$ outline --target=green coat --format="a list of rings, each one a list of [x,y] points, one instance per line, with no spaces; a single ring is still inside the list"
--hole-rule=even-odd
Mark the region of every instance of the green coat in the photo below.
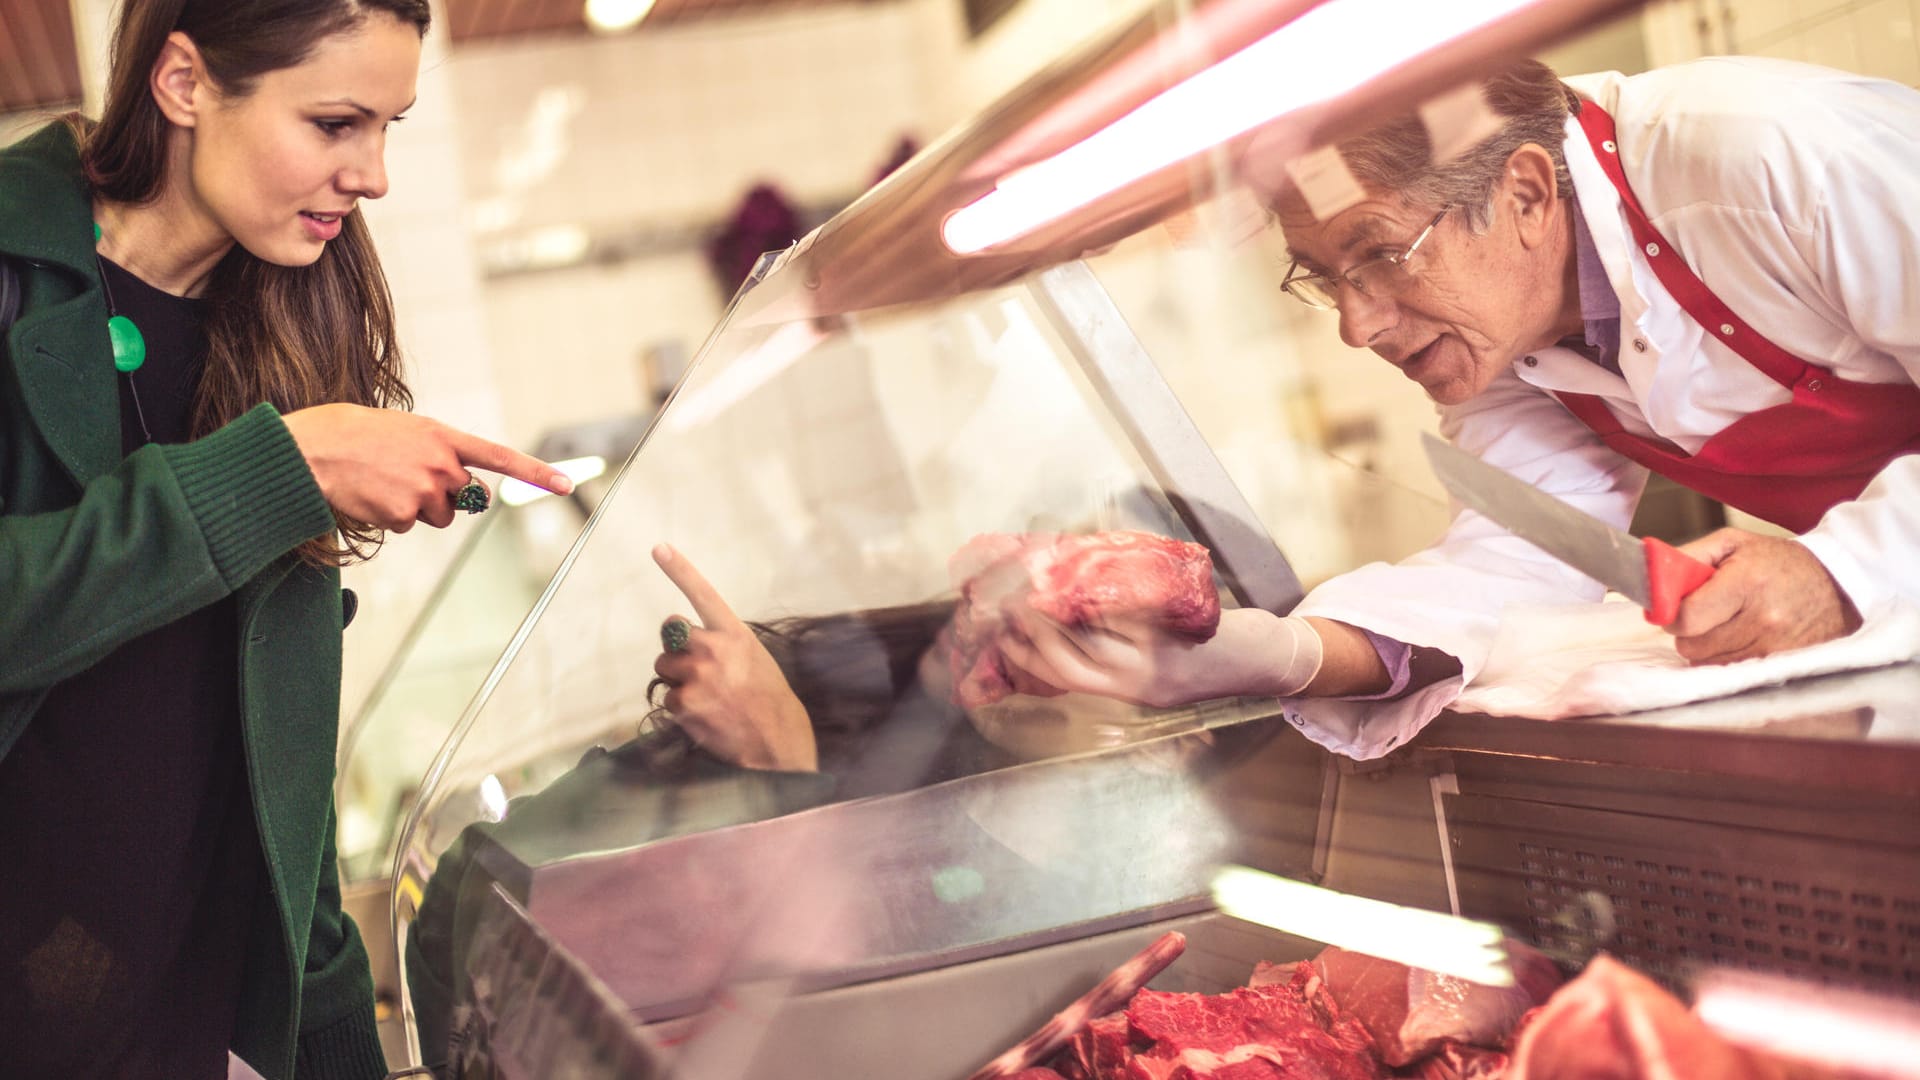
[[[341,911],[335,861],[332,792],[340,675],[342,603],[338,572],[305,566],[288,553],[334,527],[331,513],[291,436],[272,406],[263,404],[204,439],[179,447],[150,445],[122,458],[117,388],[92,242],[91,212],[73,141],[60,124],[0,152],[0,246],[24,285],[24,305],[0,352],[0,707],[0,757],[12,747],[52,684],[85,670],[119,645],[231,594],[238,594],[240,687],[247,777],[270,888],[261,890],[248,946],[234,1050],[265,1077],[379,1077],[385,1070],[377,1039],[368,958],[355,926]]]

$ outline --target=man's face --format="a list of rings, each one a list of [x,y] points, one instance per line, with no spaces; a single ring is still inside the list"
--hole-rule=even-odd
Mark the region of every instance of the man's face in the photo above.
[[[1436,403],[1455,404],[1476,396],[1536,341],[1537,319],[1528,300],[1537,276],[1510,224],[1503,224],[1498,198],[1493,225],[1485,235],[1472,233],[1464,207],[1448,212],[1408,263],[1413,279],[1397,296],[1366,296],[1336,278],[1341,335],[1349,346],[1370,348],[1421,386]],[[1442,207],[1410,204],[1394,196],[1372,196],[1323,222],[1316,219],[1297,195],[1288,195],[1276,206],[1291,255],[1308,270],[1335,276],[1366,260],[1403,253]]]

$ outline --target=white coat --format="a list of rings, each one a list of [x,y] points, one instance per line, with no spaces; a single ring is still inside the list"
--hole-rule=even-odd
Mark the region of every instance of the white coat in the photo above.
[[[1609,73],[1566,80],[1614,116],[1626,179],[1652,220],[1710,289],[1768,340],[1848,381],[1920,382],[1920,92],[1898,84],[1785,61],[1716,57],[1630,77]],[[1662,287],[1629,232],[1617,192],[1602,171],[1577,121],[1569,117],[1565,150],[1579,205],[1621,309],[1620,376],[1565,348],[1546,348],[1522,359],[1470,402],[1440,409],[1442,433],[1458,445],[1616,526],[1627,526],[1644,485],[1646,471],[1616,454],[1548,393],[1555,390],[1600,395],[1633,433],[1658,435],[1690,452],[1743,415],[1787,401],[1792,395],[1702,329]],[[1604,588],[1469,511],[1460,514],[1437,544],[1397,564],[1366,565],[1315,588],[1294,613],[1336,619],[1406,642],[1438,648],[1460,659],[1464,673],[1390,703],[1300,699],[1284,703],[1287,717],[1317,742],[1353,758],[1377,758],[1405,742],[1451,702],[1484,663],[1504,606],[1601,598]],[[1920,455],[1889,463],[1857,500],[1836,506],[1802,539],[1864,616],[1900,599],[1920,605]]]

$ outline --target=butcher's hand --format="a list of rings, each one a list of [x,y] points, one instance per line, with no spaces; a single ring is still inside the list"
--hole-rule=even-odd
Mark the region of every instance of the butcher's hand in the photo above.
[[[562,472],[533,457],[413,413],[338,403],[295,410],[283,418],[329,505],[349,519],[403,534],[417,521],[442,529],[455,520],[455,494],[470,481],[470,468],[497,472],[562,495],[572,491],[572,481]]]
[[[1835,639],[1860,628],[1860,616],[1826,569],[1806,547],[1796,541],[1726,527],[1680,548],[1683,553],[1717,568],[1713,576],[1682,602],[1676,620],[1665,628],[1675,635],[1678,654],[1694,665],[1731,663]]]
[[[1289,696],[1303,691],[1319,669],[1322,653],[1321,641],[1306,620],[1280,617],[1260,609],[1224,610],[1216,635],[1200,644],[1169,633],[1145,618],[1116,618],[1093,624],[1066,626],[1017,601],[1004,608],[1011,630],[1000,643],[1004,657],[1032,677],[1059,689],[1116,698],[1151,707],[1170,707],[1226,696]]]
[[[678,725],[709,752],[722,759],[747,768],[792,771],[817,770],[817,750],[810,719],[769,652],[748,625],[736,616],[699,570],[673,547],[663,544],[653,548],[652,557],[688,600],[699,623],[688,632],[683,651],[662,651],[653,668],[669,686],[663,703]]]

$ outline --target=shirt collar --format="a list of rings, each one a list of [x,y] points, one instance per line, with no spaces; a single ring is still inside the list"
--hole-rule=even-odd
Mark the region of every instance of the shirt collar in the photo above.
[[[1610,284],[1590,231],[1577,200],[1570,198],[1568,204],[1575,230],[1576,268],[1579,299],[1583,321],[1590,323],[1605,319],[1618,320],[1622,314],[1619,301]]]

